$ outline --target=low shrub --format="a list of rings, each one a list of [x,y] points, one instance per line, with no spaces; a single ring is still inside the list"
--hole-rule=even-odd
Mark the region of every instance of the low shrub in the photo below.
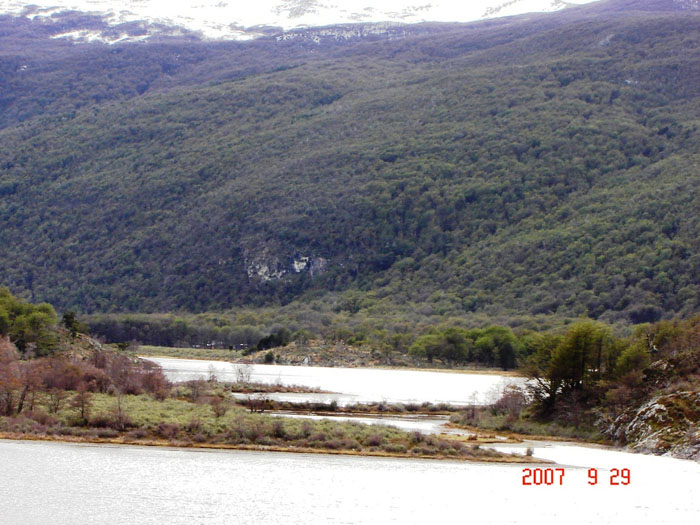
[[[327,436],[325,433],[321,432],[316,432],[309,436],[309,441],[314,441],[323,442],[327,440]]]
[[[161,437],[168,439],[173,439],[179,434],[180,430],[180,426],[176,423],[160,423],[156,428],[156,433]]]
[[[36,410],[25,413],[26,417],[30,418],[38,423],[42,424],[40,425],[53,426],[59,422],[57,418],[40,409],[36,409]]]
[[[109,428],[100,428],[102,429],[98,429],[96,433],[97,437],[102,438],[113,438],[118,436],[119,432],[113,429]]]
[[[385,451],[391,453],[405,453],[407,449],[404,445],[400,444],[396,444],[388,443],[389,444],[384,444],[381,448]]]
[[[144,429],[136,429],[127,433],[126,437],[130,439],[141,439],[145,438],[148,434]]]
[[[73,436],[74,434],[74,429],[71,427],[62,426],[58,426],[51,429],[51,433],[62,436]]]
[[[191,418],[185,426],[185,430],[189,433],[199,433],[202,427],[202,420],[196,416]]]
[[[381,446],[383,441],[383,438],[380,434],[374,433],[366,437],[364,442],[366,446],[375,447]]]
[[[339,439],[332,439],[325,442],[324,445],[325,448],[333,450],[348,449],[353,447],[349,446],[350,445],[349,440]]]
[[[280,420],[273,421],[272,429],[272,433],[275,438],[286,439],[287,434],[284,423]]]
[[[105,414],[99,414],[90,418],[89,421],[90,426],[100,428],[107,428],[112,426],[112,418]]]

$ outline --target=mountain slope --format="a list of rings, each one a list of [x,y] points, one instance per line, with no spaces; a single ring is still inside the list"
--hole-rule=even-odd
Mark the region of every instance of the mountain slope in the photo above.
[[[445,28],[392,40],[345,42],[304,52],[302,44],[289,45],[291,60],[275,68],[257,67],[228,82],[213,72],[170,84],[109,102],[86,102],[77,110],[40,113],[0,131],[0,246],[0,270],[4,284],[42,300],[83,311],[205,309],[288,301],[325,290],[356,289],[368,297],[428,304],[438,312],[546,313],[644,321],[697,309],[700,277],[697,202],[699,60],[693,53],[700,41],[696,13],[614,10],[613,2],[552,15]],[[191,54],[203,53],[189,71],[214,71],[229,49],[191,46]],[[251,64],[256,56],[270,56],[269,42],[246,48]],[[128,65],[122,81],[139,76]],[[132,53],[125,45],[104,52]],[[85,77],[97,78],[102,66]]]

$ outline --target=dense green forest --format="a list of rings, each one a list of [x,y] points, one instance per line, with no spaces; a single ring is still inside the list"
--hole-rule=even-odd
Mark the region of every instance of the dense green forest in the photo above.
[[[109,46],[45,42],[29,22],[1,19],[0,58],[3,92],[0,104],[0,282],[22,296],[84,313],[191,311],[292,305],[333,318],[410,312],[405,319],[587,317],[610,322],[642,323],[698,311],[700,272],[697,171],[700,19],[695,12],[666,10],[671,3],[611,1],[553,14],[462,25],[426,25],[399,38],[309,44],[277,42],[272,38],[246,44],[183,41]],[[250,343],[269,332],[269,325],[238,339]]]

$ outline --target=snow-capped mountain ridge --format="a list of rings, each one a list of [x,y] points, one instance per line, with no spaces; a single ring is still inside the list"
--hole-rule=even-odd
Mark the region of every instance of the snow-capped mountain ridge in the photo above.
[[[438,0],[261,0],[251,4],[233,0],[197,0],[190,2],[176,2],[161,0],[34,0],[29,5],[28,0],[0,0],[0,14],[20,15],[37,20],[52,21],[67,11],[76,11],[100,17],[104,23],[103,27],[72,28],[54,36],[86,41],[104,41],[112,43],[127,40],[142,40],[158,34],[191,33],[209,39],[246,40],[276,33],[295,33],[299,28],[324,27],[345,24],[373,24],[382,22],[395,25],[428,22],[466,22],[489,18],[533,12],[552,12],[569,6],[588,3],[596,0],[474,0],[470,1]],[[140,23],[142,28],[134,30],[134,23]]]

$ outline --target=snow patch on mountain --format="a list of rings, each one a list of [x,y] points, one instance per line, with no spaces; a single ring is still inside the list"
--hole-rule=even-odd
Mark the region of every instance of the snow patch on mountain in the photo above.
[[[157,27],[178,27],[209,39],[249,39],[269,34],[271,28],[276,28],[277,33],[302,28],[328,26],[341,24],[390,22],[397,23],[442,22],[465,22],[494,17],[520,14],[530,12],[550,12],[572,5],[589,3],[596,0],[473,0],[469,1],[438,0],[258,0],[252,3],[238,0],[194,0],[190,1],[154,0],[34,0],[0,0],[0,14],[22,15],[29,18],[51,20],[66,11],[77,11],[101,16],[108,26],[114,27],[133,22],[145,22],[149,27],[148,35],[158,33]],[[132,39],[128,32],[120,36],[112,34],[107,39],[96,30],[81,29],[64,32],[61,36],[85,41],[100,40],[112,42]]]

